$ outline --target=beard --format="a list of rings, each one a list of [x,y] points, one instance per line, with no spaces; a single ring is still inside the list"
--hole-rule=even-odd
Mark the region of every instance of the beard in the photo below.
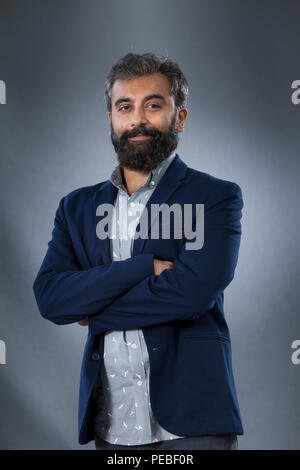
[[[125,131],[119,138],[116,134],[111,123],[111,139],[117,155],[120,166],[127,169],[143,172],[149,172],[164,160],[170,156],[177,147],[178,143],[177,118],[177,112],[170,126],[167,130],[162,132],[155,128],[150,128],[142,126],[134,128],[132,131]],[[153,137],[143,141],[129,141],[128,138],[135,137],[140,134]]]

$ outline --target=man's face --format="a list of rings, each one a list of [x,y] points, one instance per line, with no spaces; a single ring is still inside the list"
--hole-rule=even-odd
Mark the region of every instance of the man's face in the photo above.
[[[180,111],[176,118],[175,98],[170,93],[171,83],[161,72],[150,75],[128,80],[116,80],[112,88],[112,97],[111,101],[112,111],[107,114],[111,123],[110,135],[121,166],[131,170],[148,172],[156,167],[159,163],[172,154],[178,144],[178,132],[183,132],[183,125],[187,112],[185,108]]]

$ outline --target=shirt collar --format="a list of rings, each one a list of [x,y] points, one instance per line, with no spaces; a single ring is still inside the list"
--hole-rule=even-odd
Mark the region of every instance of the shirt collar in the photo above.
[[[169,166],[172,162],[176,155],[176,152],[173,152],[170,156],[165,159],[152,170],[150,172],[146,181],[142,187],[148,187],[152,189],[156,187]],[[112,173],[110,179],[111,183],[115,185],[118,189],[122,189],[123,191],[128,192],[127,191],[123,183],[122,174],[119,163],[115,168]]]

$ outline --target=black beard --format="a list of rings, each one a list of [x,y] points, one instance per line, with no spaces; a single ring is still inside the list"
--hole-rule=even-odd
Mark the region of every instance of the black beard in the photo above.
[[[115,134],[112,124],[111,125],[111,139],[118,157],[118,160],[121,167],[131,170],[143,172],[149,172],[160,164],[164,160],[170,156],[177,147],[178,143],[178,132],[176,126],[176,115],[167,131],[161,132],[155,128],[137,127],[130,131],[125,131],[120,138]],[[153,137],[142,142],[141,141],[131,142],[127,139],[130,137],[134,137],[140,134],[147,135]]]

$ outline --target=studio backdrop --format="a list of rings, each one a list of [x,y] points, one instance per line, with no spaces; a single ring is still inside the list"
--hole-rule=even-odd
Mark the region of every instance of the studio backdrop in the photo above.
[[[41,317],[33,294],[32,285],[50,240],[56,209],[61,198],[73,190],[109,179],[117,161],[109,134],[109,124],[104,98],[104,81],[112,65],[127,52],[141,53],[150,52],[172,58],[179,64],[189,83],[188,116],[176,151],[188,166],[238,184],[243,192],[242,239],[234,280],[224,292],[224,310],[231,334],[233,367],[244,432],[239,438],[239,449],[300,449],[300,400],[299,229],[300,67],[299,62],[300,38],[300,2],[291,0],[190,0],[183,2],[172,0],[18,0],[0,0],[0,76],[1,306],[0,329],[0,449],[94,449],[93,441],[83,446],[79,444],[77,415],[80,369],[88,329],[75,323],[59,326]]]

